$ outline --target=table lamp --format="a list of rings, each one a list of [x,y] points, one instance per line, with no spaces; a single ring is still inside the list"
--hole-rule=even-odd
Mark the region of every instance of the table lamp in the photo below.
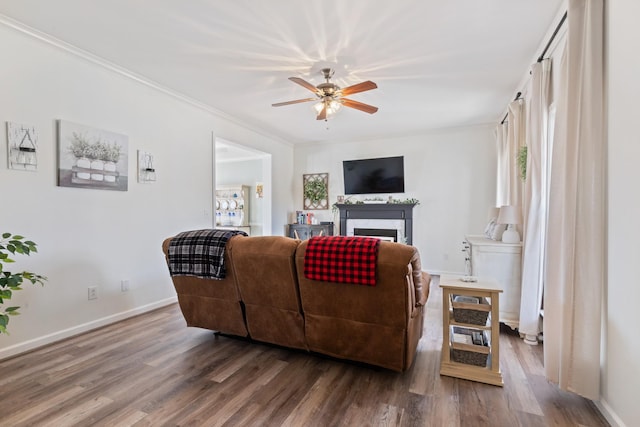
[[[502,235],[502,241],[505,243],[520,243],[520,235],[516,227],[517,225],[521,223],[521,212],[519,206],[511,205],[501,206],[497,220],[497,223],[502,224],[506,224],[507,228]]]

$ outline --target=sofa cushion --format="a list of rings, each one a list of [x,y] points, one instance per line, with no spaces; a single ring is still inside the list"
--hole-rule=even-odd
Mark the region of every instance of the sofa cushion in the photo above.
[[[246,321],[250,335],[253,339],[290,347],[307,349],[306,341],[304,337],[304,322],[301,309],[294,258],[299,241],[281,236],[267,236],[249,237],[235,236],[233,240],[233,249],[231,262],[241,296],[246,308]]]

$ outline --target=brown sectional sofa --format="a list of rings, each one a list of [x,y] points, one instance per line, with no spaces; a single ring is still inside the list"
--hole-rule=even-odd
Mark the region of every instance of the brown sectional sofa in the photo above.
[[[304,256],[308,242],[280,236],[264,236],[256,237],[234,236],[227,243],[225,254],[227,277],[223,280],[211,280],[185,276],[172,277],[178,296],[179,304],[188,326],[199,327],[288,347],[312,351],[338,358],[362,362],[398,371],[405,371],[411,366],[423,328],[424,308],[429,292],[430,276],[421,270],[420,260],[416,247],[388,242],[380,242],[377,265],[377,282],[375,287],[339,283],[312,281],[304,277]],[[171,237],[163,241],[163,250],[166,257]]]

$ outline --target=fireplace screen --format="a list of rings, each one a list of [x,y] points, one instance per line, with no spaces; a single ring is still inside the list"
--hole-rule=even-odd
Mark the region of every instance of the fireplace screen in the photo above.
[[[354,228],[354,236],[371,237],[379,238],[379,239],[392,242],[397,242],[398,236],[397,237],[398,232],[394,229],[389,229],[367,228]]]

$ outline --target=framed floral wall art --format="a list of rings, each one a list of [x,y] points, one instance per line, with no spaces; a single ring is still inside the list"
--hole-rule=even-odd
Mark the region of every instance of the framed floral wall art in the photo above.
[[[128,137],[120,134],[58,119],[58,186],[69,187],[123,191],[128,191]]]

